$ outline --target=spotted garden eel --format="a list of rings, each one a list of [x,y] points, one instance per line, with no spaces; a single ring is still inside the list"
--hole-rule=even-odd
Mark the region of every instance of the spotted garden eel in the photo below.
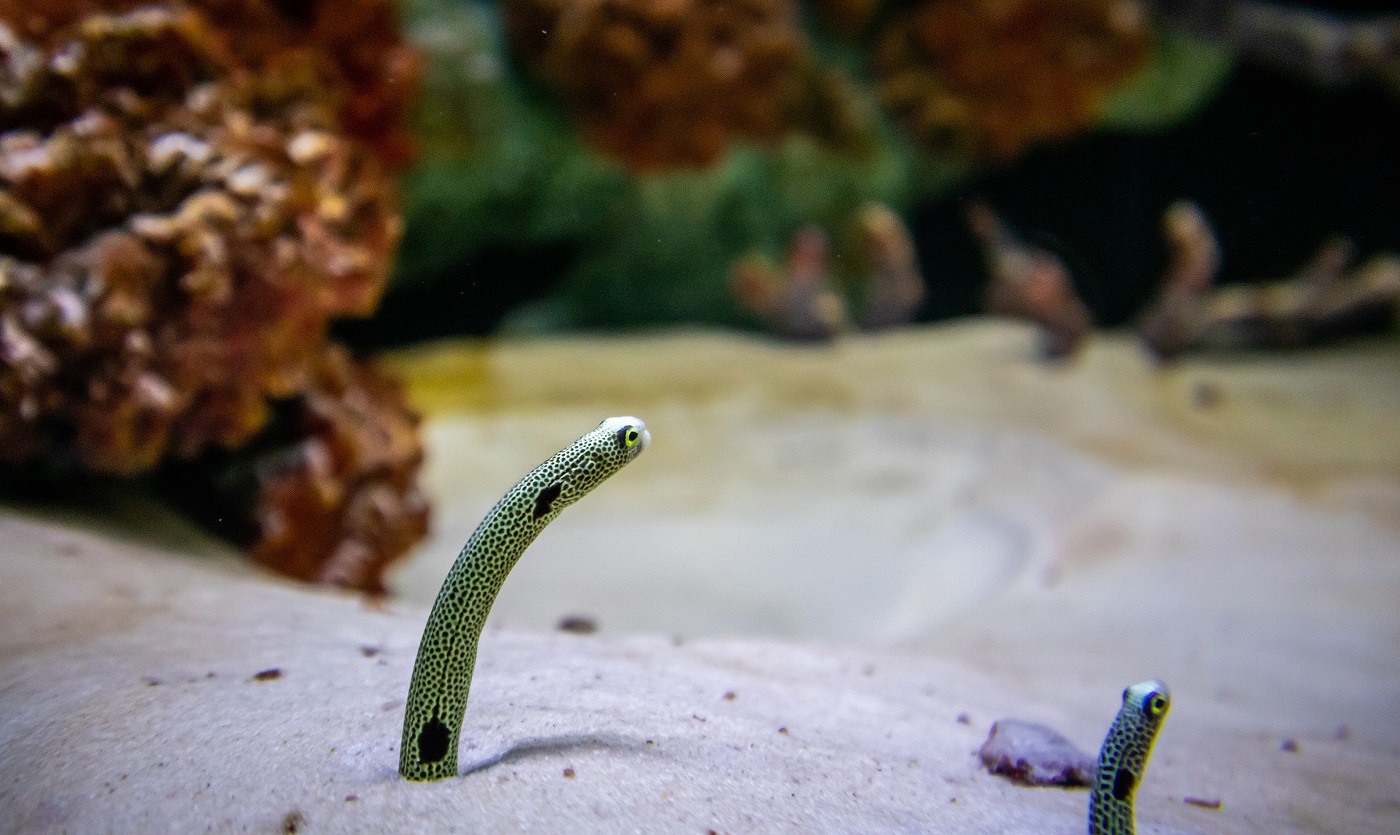
[[[1170,692],[1162,681],[1152,680],[1132,685],[1124,691],[1122,705],[1106,737],[1099,754],[1095,778],[1091,791],[1089,811],[1089,835],[1133,835],[1135,828],[1133,796],[1142,778],[1154,741],[1170,707]]]
[[[448,572],[424,629],[412,675],[405,713],[398,772],[413,781],[438,780],[456,775],[460,734],[483,625],[505,578],[530,543],[562,511],[637,457],[648,445],[651,437],[644,423],[633,417],[612,417],[547,460],[514,486],[483,519]]]

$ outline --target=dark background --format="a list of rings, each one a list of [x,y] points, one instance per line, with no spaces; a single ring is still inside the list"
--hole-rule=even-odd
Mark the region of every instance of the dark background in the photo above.
[[[1360,258],[1382,250],[1400,250],[1400,106],[1380,88],[1368,86],[1330,92],[1304,81],[1246,65],[1238,68],[1220,94],[1195,119],[1161,134],[1139,136],[1100,133],[1032,152],[1012,167],[977,178],[955,197],[918,208],[910,219],[932,296],[922,318],[932,320],[976,312],[985,278],[979,253],[960,221],[963,196],[987,198],[1029,240],[1062,256],[1073,273],[1077,287],[1099,322],[1110,326],[1127,321],[1150,300],[1168,256],[1160,232],[1160,212],[1178,197],[1195,200],[1212,220],[1223,248],[1222,283],[1279,279],[1293,272],[1334,232],[1353,237]]]

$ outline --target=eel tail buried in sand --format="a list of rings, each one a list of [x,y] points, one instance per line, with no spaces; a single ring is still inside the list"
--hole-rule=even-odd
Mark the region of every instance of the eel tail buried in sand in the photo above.
[[[1170,706],[1170,694],[1164,682],[1153,680],[1132,685],[1124,691],[1122,705],[1105,739],[1099,755],[1095,779],[1091,791],[1089,814],[1089,835],[1133,835],[1135,831],[1133,796],[1141,780],[1157,734]]]
[[[405,712],[399,771],[404,778],[416,781],[444,779],[456,775],[460,734],[482,629],[490,609],[506,577],[525,549],[559,513],[637,457],[648,445],[651,437],[644,423],[633,417],[612,417],[543,463],[512,488],[480,523],[448,573],[425,626],[413,672]]]

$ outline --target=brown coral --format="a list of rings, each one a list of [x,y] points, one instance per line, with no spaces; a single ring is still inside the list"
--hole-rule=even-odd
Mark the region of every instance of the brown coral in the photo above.
[[[1199,205],[1189,200],[1177,200],[1163,212],[1162,229],[1171,253],[1171,260],[1163,277],[1160,295],[1140,323],[1139,329],[1145,342],[1162,358],[1175,357],[1185,350],[1193,337],[1192,333],[1204,300],[1212,291],[1220,266],[1221,257],[1218,239],[1209,220]]]
[[[17,463],[40,456],[103,472],[129,474],[147,471],[162,461],[244,443],[267,424],[269,399],[297,395],[321,378],[329,320],[372,311],[384,286],[400,225],[382,142],[392,146],[392,132],[373,127],[392,107],[357,123],[346,110],[357,97],[345,80],[354,61],[296,45],[294,21],[278,29],[267,21],[272,5],[208,3],[217,21],[245,16],[234,29],[222,29],[191,5],[171,4],[120,12],[90,11],[99,4],[36,4],[21,11],[4,4],[0,32],[0,281],[0,458]],[[303,5],[314,20],[326,16],[318,4]],[[368,133],[362,142],[348,133],[347,122]],[[369,37],[372,55],[383,38]]]
[[[827,341],[853,329],[846,302],[835,286],[828,235],[818,226],[805,226],[793,234],[786,262],[780,269],[759,252],[746,253],[732,262],[729,273],[730,290],[740,306],[753,315],[770,331],[794,341]],[[865,293],[864,308],[859,321],[860,331],[875,332],[903,326],[912,322],[925,296],[925,286],[911,236],[902,219],[886,205],[872,202],[864,206],[850,219],[857,245],[842,261],[859,265],[846,276],[847,282]]]
[[[785,269],[780,271],[759,255],[749,254],[737,259],[730,269],[731,290],[742,306],[759,317],[768,328],[788,339],[800,341],[825,341],[833,338],[850,327],[845,302],[830,286],[830,256],[827,236],[819,227],[809,226],[797,231],[792,240]]]
[[[160,88],[176,94],[196,79],[190,47],[225,66],[252,72],[257,96],[272,104],[312,98],[328,106],[343,132],[369,145],[387,166],[399,166],[411,160],[415,146],[404,125],[422,68],[420,54],[401,40],[396,7],[390,0],[189,0],[155,3],[145,0],[0,0],[0,17],[10,34],[0,34],[0,49],[8,53],[11,66],[29,69],[34,57],[63,55],[62,46],[80,43],[98,50],[83,73],[38,76],[48,84],[25,95],[29,125],[38,117],[50,119],[88,101],[105,86],[126,85],[146,95]],[[176,25],[156,26],[157,18],[178,17]]]
[[[1092,123],[1106,94],[1122,82],[1145,60],[1148,38],[1146,9],[1139,0],[926,0],[912,10],[893,19],[880,36],[873,62],[880,96],[885,107],[900,118],[910,132],[932,150],[957,153],[972,159],[1007,159],[1034,143],[1066,137]]]
[[[867,304],[859,322],[863,331],[878,331],[906,325],[912,322],[926,295],[925,283],[909,229],[895,212],[883,204],[868,204],[861,209],[856,218],[866,258],[870,263]]]
[[[7,401],[44,403],[27,423],[32,433],[62,444],[65,425],[76,428],[75,453],[92,469],[130,473],[150,468],[168,446],[188,457],[211,443],[229,446],[246,439],[265,422],[264,397],[289,395],[303,387],[331,316],[370,312],[384,283],[399,224],[388,179],[370,154],[334,132],[334,119],[301,101],[259,114],[246,106],[249,85],[219,79],[201,20],[191,12],[146,10],[118,16],[84,18],[74,41],[54,49],[40,71],[57,76],[31,85],[42,91],[72,78],[71,89],[90,89],[93,101],[45,134],[18,127],[0,136],[0,183],[8,210],[0,302],[9,330],[34,338],[53,357],[46,375],[30,360],[25,385],[7,393]],[[160,64],[160,75],[193,82],[180,100],[159,86],[144,97],[110,76],[112,61]],[[183,48],[162,46],[158,61],[142,62],[143,47],[172,42]]]
[[[355,363],[343,349],[332,347],[319,359],[313,384],[298,405],[306,438],[290,449],[262,457],[258,469],[261,488],[255,515],[260,535],[250,554],[255,561],[298,578],[383,593],[382,573],[385,565],[427,533],[428,503],[414,481],[424,454],[417,430],[417,417],[408,407],[399,384],[370,363]]]
[[[709,165],[736,139],[772,142],[794,130],[811,89],[806,45],[792,0],[511,0],[504,5],[508,30],[516,52],[574,111],[591,143],[604,153],[643,170]]]
[[[1334,236],[1323,243],[1311,260],[1286,280],[1258,284],[1234,285],[1214,290],[1211,281],[1218,258],[1212,231],[1195,205],[1183,201],[1173,205],[1166,214],[1164,228],[1174,253],[1160,294],[1138,327],[1147,349],[1161,362],[1171,362],[1187,351],[1292,348],[1327,343],[1353,335],[1393,330],[1400,307],[1400,256],[1380,253],[1349,272],[1355,246],[1345,236]]]
[[[989,278],[985,296],[985,308],[988,313],[1013,317],[1035,323],[1039,329],[1040,350],[1045,359],[1067,359],[1076,355],[1093,329],[1092,315],[1076,294],[1068,271],[1060,260],[1051,253],[1030,246],[1016,236],[990,207],[980,202],[972,202],[966,212],[969,229],[982,245]]]

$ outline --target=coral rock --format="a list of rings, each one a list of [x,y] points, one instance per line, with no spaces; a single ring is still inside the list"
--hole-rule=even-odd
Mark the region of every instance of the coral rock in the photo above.
[[[382,0],[356,0],[350,9],[324,2],[282,5],[256,1],[141,3],[0,2],[0,171],[0,459],[21,463],[40,458],[122,476],[248,441],[270,420],[269,399],[289,398],[325,381],[327,330],[332,318],[371,313],[385,284],[401,226],[389,166],[402,161],[406,146],[397,133],[413,68],[397,35],[393,7]],[[326,530],[325,552],[344,539],[369,540],[374,514],[366,509]],[[372,546],[370,563],[403,550],[397,533]],[[384,386],[360,386],[361,397],[383,396],[391,413],[401,401]],[[377,584],[377,571],[341,573]],[[418,514],[380,499],[375,508]],[[386,530],[417,530],[391,520]]]
[[[178,96],[207,73],[209,63],[251,71],[261,100],[271,106],[299,99],[314,99],[333,110],[335,121],[348,135],[367,144],[384,163],[392,167],[411,161],[415,147],[406,129],[406,117],[422,69],[420,55],[401,40],[397,7],[387,0],[283,2],[276,0],[190,0],[152,3],[148,0],[0,0],[0,49],[19,70],[0,81],[0,103],[7,103],[16,122],[42,123],[63,118],[66,107],[125,84],[140,96]],[[82,43],[82,50],[62,50],[76,40]]]
[[[788,339],[800,341],[826,341],[853,329],[845,298],[833,288],[832,261],[827,234],[815,225],[799,229],[792,239],[786,263],[781,271],[759,253],[748,253],[732,263],[729,276],[731,292],[742,307],[758,317],[768,329]],[[879,331],[911,323],[926,292],[910,233],[900,217],[886,205],[874,203],[862,207],[853,218],[859,253],[851,260],[859,264],[851,278],[865,294],[865,306],[858,325],[863,332]]]
[[[1182,200],[1169,208],[1164,216],[1164,231],[1173,254],[1160,293],[1138,327],[1146,347],[1158,361],[1169,362],[1192,350],[1284,349],[1326,343],[1353,335],[1394,329],[1400,309],[1400,256],[1380,253],[1348,273],[1355,248],[1350,240],[1338,235],[1323,243],[1312,259],[1287,279],[1262,284],[1234,285],[1214,290],[1213,282],[1220,258],[1215,236],[1203,214],[1194,204]]]
[[[788,339],[800,341],[825,341],[833,338],[848,328],[849,322],[845,302],[830,286],[828,237],[818,227],[805,227],[794,235],[785,270],[781,273],[758,255],[749,255],[738,259],[731,269],[730,280],[733,292],[742,305],[760,318],[768,328]]]
[[[870,262],[869,298],[860,323],[862,331],[877,331],[905,325],[911,322],[925,297],[925,285],[909,230],[899,216],[885,205],[871,204],[862,209],[857,219],[866,256]]]
[[[371,363],[354,363],[343,349],[331,348],[320,360],[311,389],[300,399],[299,411],[306,437],[292,448],[264,456],[258,467],[262,486],[255,515],[260,534],[251,553],[253,560],[295,577],[383,594],[382,569],[427,534],[428,502],[414,482],[423,457],[416,416],[408,407],[400,386]]]
[[[1042,355],[1048,359],[1065,359],[1077,353],[1094,326],[1092,316],[1076,294],[1067,269],[1053,254],[1028,246],[1011,232],[991,208],[981,203],[972,203],[967,210],[968,226],[983,247],[989,278],[986,294],[985,308],[988,313],[1027,320],[1039,326]]]
[[[592,145],[640,170],[709,165],[735,140],[775,141],[794,129],[807,87],[808,52],[792,0],[739,0],[718,4],[695,0],[509,0],[504,9],[513,48],[544,82],[557,92],[578,116]]]
[[[1148,48],[1147,12],[1138,0],[925,0],[908,12],[893,18],[880,35],[873,62],[879,93],[885,107],[903,121],[908,131],[934,152],[953,152],[972,160],[1012,158],[1033,143],[1063,138],[1093,123],[1106,95],[1142,65]]]
[[[150,8],[122,15],[95,14],[67,28],[71,41],[54,34],[48,47],[32,46],[54,78],[23,87],[44,92],[63,82],[82,95],[76,101],[11,101],[8,116],[50,108],[74,113],[44,134],[32,129],[11,129],[0,141],[0,209],[6,215],[4,246],[13,259],[0,295],[0,309],[19,312],[15,327],[32,335],[56,361],[47,375],[29,365],[26,384],[6,393],[6,403],[32,403],[22,424],[33,437],[2,450],[10,458],[64,444],[74,428],[74,454],[85,467],[129,474],[152,468],[168,450],[189,457],[210,444],[230,446],[248,439],[266,420],[265,396],[286,396],[305,386],[331,317],[370,312],[383,286],[399,227],[390,181],[373,155],[351,139],[326,138],[322,154],[309,156],[297,142],[313,128],[334,136],[335,116],[314,101],[294,101],[274,109],[252,99],[256,85],[220,69],[222,56],[210,29],[195,12]],[[189,81],[183,94],[171,87]],[[146,61],[145,48],[160,50]]]

